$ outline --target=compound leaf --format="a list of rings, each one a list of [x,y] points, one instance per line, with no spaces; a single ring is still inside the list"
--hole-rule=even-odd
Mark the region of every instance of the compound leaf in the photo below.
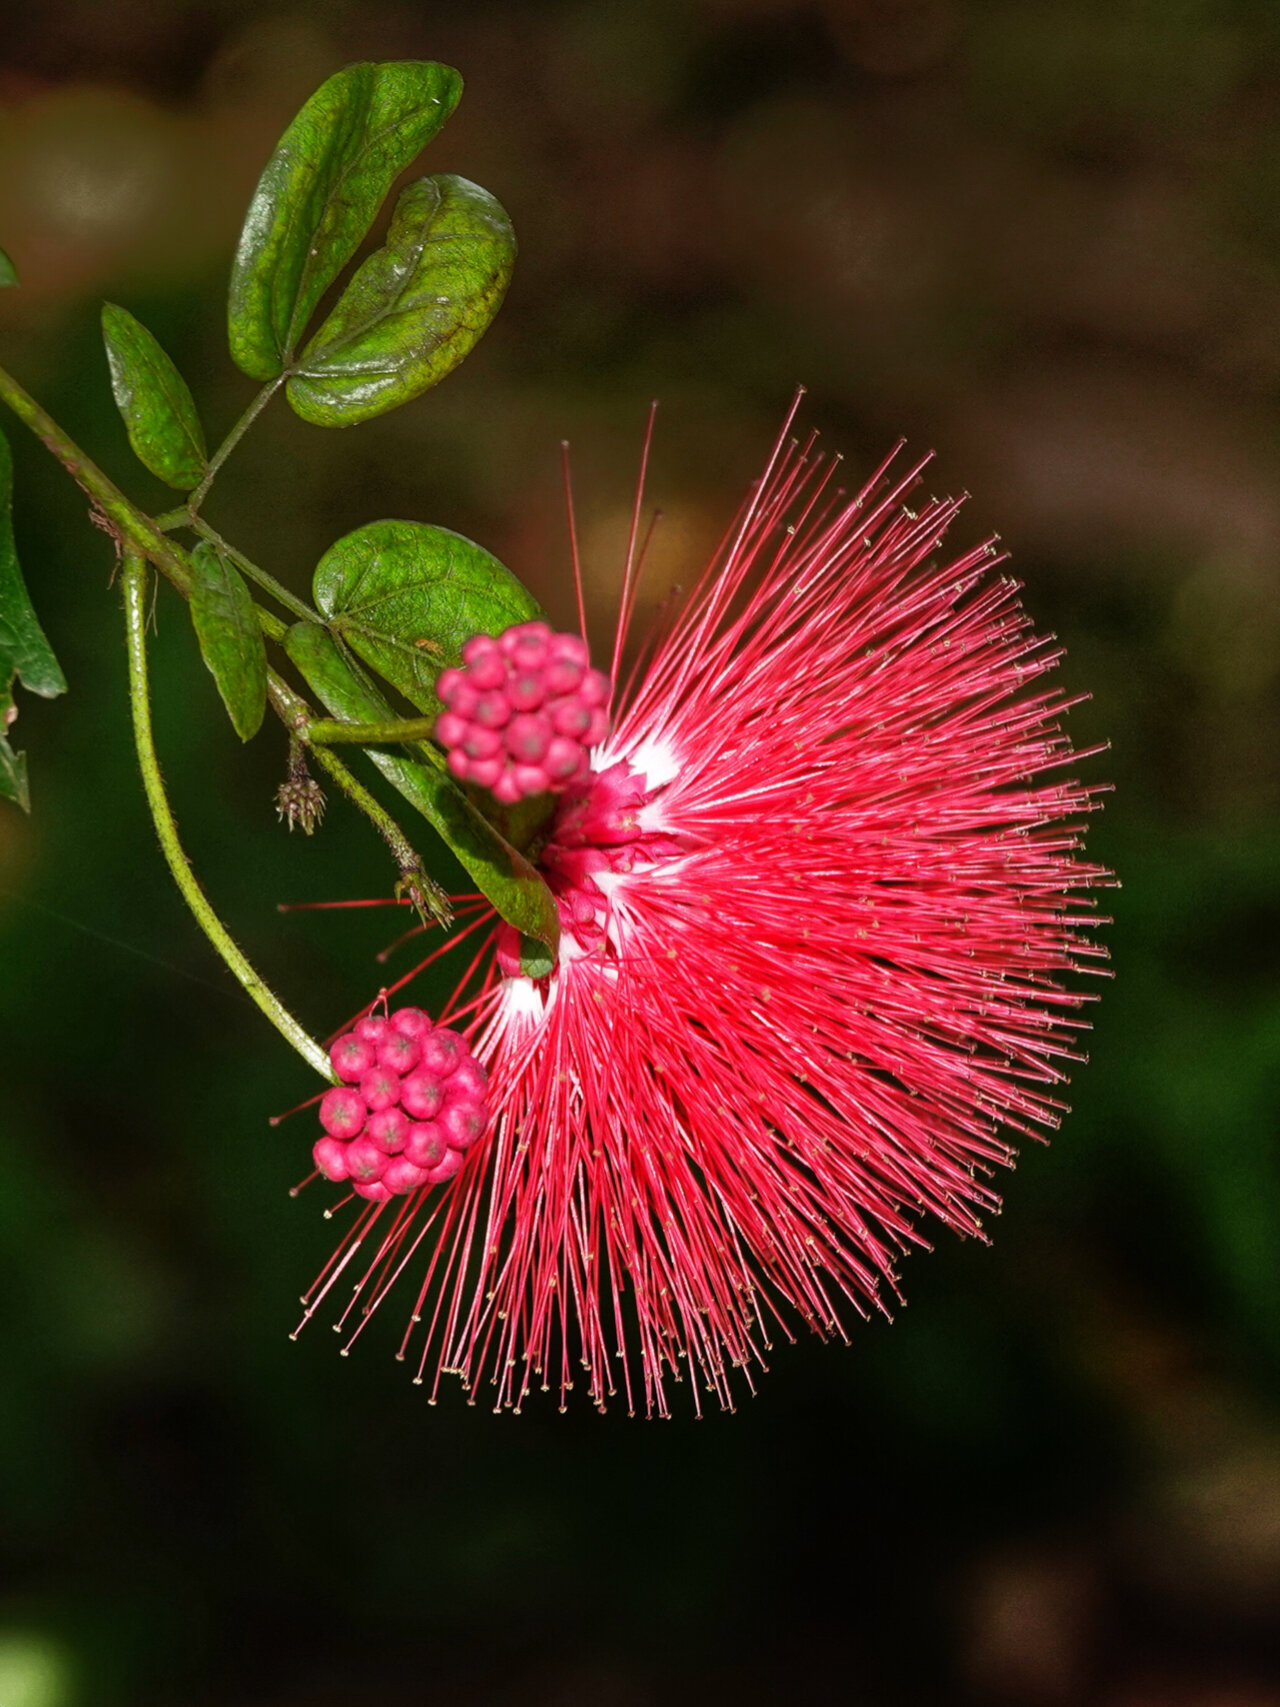
[[[303,352],[286,389],[289,401],[301,418],[318,425],[344,427],[383,413],[421,394],[447,375],[480,339],[498,310],[510,280],[517,248],[509,217],[494,197],[462,177],[442,175],[420,179],[406,188],[398,199],[386,243],[364,262]]]
[[[229,342],[234,361],[251,377],[266,381],[282,373],[321,297],[361,243],[397,176],[442,127],[461,97],[462,80],[454,69],[431,61],[355,64],[333,75],[311,96],[285,132],[261,176],[243,226],[229,291]]]

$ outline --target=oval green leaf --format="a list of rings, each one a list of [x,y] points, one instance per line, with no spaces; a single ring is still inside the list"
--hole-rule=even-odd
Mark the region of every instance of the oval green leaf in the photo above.
[[[454,69],[430,61],[355,64],[329,78],[310,98],[287,129],[262,174],[245,219],[229,290],[229,342],[234,361],[251,377],[266,381],[281,374],[325,290],[355,253],[398,175],[441,128],[461,98],[462,80]]]
[[[0,797],[15,801],[25,812],[30,808],[26,754],[12,750],[6,736],[18,714],[13,695],[15,677],[28,690],[44,697],[54,697],[66,691],[66,680],[36,616],[21,573],[12,522],[13,467],[7,439],[0,432]]]
[[[373,668],[420,709],[428,713],[440,709],[433,687],[441,669],[459,664],[462,645],[476,633],[497,634],[510,625],[542,616],[541,608],[518,579],[487,551],[450,529],[422,523],[386,520],[366,525],[336,542],[320,561],[314,576],[314,600],[333,628]]]
[[[509,285],[516,254],[515,236],[508,216],[494,196],[454,174],[423,178],[407,187],[398,199],[386,243],[360,266],[336,305],[302,353],[286,390],[295,413],[315,425],[342,427],[376,416],[416,397],[443,379],[471,350],[495,316]]]
[[[192,584],[190,596],[190,609],[199,647],[240,740],[248,741],[260,728],[266,707],[267,665],[263,635],[249,590],[238,570],[210,543],[202,540],[191,553]]]
[[[542,976],[552,968],[559,935],[558,909],[550,890],[529,861],[506,842],[464,795],[445,768],[443,755],[427,742],[414,745],[417,759],[387,748],[365,749],[382,774],[428,820],[502,918],[540,946],[528,950],[529,975]],[[324,627],[302,621],[290,627],[285,642],[288,655],[331,716],[354,722],[382,722],[396,715],[377,688]]]
[[[102,309],[102,327],[114,396],[136,456],[155,476],[178,490],[189,491],[201,482],[208,466],[204,434],[190,390],[157,340],[129,311],[107,302]]]

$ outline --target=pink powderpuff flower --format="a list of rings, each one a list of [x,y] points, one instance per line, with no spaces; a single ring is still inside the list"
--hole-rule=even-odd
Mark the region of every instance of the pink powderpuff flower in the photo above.
[[[550,977],[523,977],[512,931],[477,911],[466,934],[480,944],[446,1013],[488,1074],[489,1128],[445,1187],[364,1206],[306,1301],[308,1317],[345,1271],[357,1329],[419,1256],[419,1292],[399,1356],[416,1355],[419,1382],[456,1373],[472,1398],[487,1378],[498,1409],[582,1382],[599,1409],[620,1392],[628,1409],[668,1415],[676,1382],[731,1409],[738,1382],[750,1388],[777,1332],[846,1336],[847,1319],[898,1300],[897,1264],[930,1219],[973,1237],[1000,1205],[990,1175],[1015,1154],[1008,1140],[1056,1126],[1084,997],[1062,981],[1105,957],[1084,928],[1098,922],[1085,892],[1109,874],[1078,859],[1082,822],[1101,792],[1062,775],[1077,759],[1058,723],[1069,702],[1043,681],[1061,654],[1033,632],[992,541],[948,561],[939,552],[957,500],[903,507],[925,464],[895,477],[890,457],[854,497],[834,487],[835,463],[787,438],[794,409],[765,470],[702,578],[624,690],[586,776],[562,794],[539,862],[559,901],[563,938]],[[611,675],[615,677],[635,596],[634,525]]]

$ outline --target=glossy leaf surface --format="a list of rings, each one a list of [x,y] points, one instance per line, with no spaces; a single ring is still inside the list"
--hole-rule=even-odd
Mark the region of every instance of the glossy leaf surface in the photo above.
[[[478,341],[497,312],[510,280],[517,247],[510,220],[494,197],[462,177],[444,175],[420,179],[405,189],[397,203],[386,243],[361,265],[332,311],[302,353],[286,393],[297,414],[317,425],[345,426],[379,415],[423,393],[450,372]]]
[[[542,966],[541,976],[550,970],[559,934],[558,910],[552,894],[528,860],[509,845],[466,797],[445,768],[443,755],[428,743],[414,745],[415,758],[392,748],[366,748],[376,767],[431,824],[500,915],[524,935],[536,939],[537,947],[530,946],[530,967]],[[289,656],[331,716],[357,722],[383,722],[396,715],[376,686],[324,628],[304,621],[291,626],[285,644]]]
[[[406,62],[353,64],[329,78],[306,103],[286,131],[261,176],[244,223],[229,291],[229,338],[232,357],[249,376],[266,381],[282,373],[322,295],[360,245],[397,176],[444,124],[459,100],[463,83],[457,71],[434,62]]]
[[[6,736],[18,713],[13,696],[15,678],[26,689],[47,698],[66,692],[66,681],[35,614],[21,574],[12,524],[13,463],[7,439],[0,433],[0,797],[15,801],[24,811],[29,809],[29,793],[25,753],[13,751]]]
[[[541,609],[526,588],[491,554],[458,533],[430,524],[385,520],[364,526],[336,542],[320,561],[314,576],[314,599],[319,610],[360,656],[420,709],[429,713],[440,708],[433,687],[441,669],[459,664],[462,645],[476,633],[497,634],[510,625],[542,616]]]
[[[266,706],[267,668],[263,637],[248,587],[237,569],[211,544],[202,540],[190,554],[193,577],[189,606],[202,655],[241,741],[248,741],[261,726]]]
[[[161,480],[180,491],[189,491],[200,483],[208,466],[205,438],[189,387],[155,337],[128,310],[108,302],[102,309],[102,326],[114,397],[125,424],[131,446],[141,462]]]

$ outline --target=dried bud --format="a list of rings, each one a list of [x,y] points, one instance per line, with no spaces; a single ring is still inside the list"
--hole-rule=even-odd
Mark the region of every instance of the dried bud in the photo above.
[[[278,790],[275,798],[278,817],[287,823],[290,833],[297,824],[309,837],[323,817],[326,801],[322,790],[309,773],[301,743],[293,742],[290,748],[288,777]]]
[[[424,927],[439,925],[447,928],[453,921],[453,910],[447,892],[419,866],[411,869],[403,869],[395,887],[396,898],[409,901]]]

